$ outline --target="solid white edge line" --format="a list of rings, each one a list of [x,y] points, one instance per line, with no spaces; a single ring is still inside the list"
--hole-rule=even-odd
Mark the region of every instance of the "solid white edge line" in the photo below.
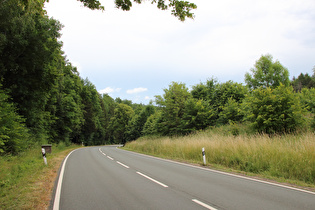
[[[138,172],[136,173],[156,183],[166,188],[168,187],[168,186],[150,177],[146,175],[141,173],[142,172]]]
[[[116,162],[126,168],[128,168],[130,167],[118,161],[116,161]]]
[[[315,195],[315,192],[310,191],[298,188],[288,186],[280,184],[270,182],[257,179],[239,175],[234,174],[226,172],[224,172],[212,169],[200,167],[201,166],[196,166],[184,163],[178,162],[172,160],[166,159],[161,158],[135,152],[122,149],[124,151],[140,155],[156,159],[168,162],[186,166],[195,168],[212,172],[222,174],[239,178],[249,180],[266,184],[284,188],[288,189],[302,192]]]
[[[62,166],[59,177],[57,186],[55,196],[53,207],[53,210],[59,210],[60,200],[61,190],[63,179],[65,166],[68,158],[72,153],[73,152],[77,150],[74,150],[70,152],[65,159]]]
[[[210,206],[196,199],[192,199],[192,201],[208,209],[213,210],[217,210],[217,209]]]

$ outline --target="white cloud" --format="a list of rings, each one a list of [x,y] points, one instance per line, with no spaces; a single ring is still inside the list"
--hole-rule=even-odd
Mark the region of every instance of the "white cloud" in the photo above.
[[[130,89],[126,91],[128,94],[134,94],[148,91],[148,89],[146,88],[140,87],[138,88]]]
[[[145,100],[150,100],[152,99],[148,96],[145,96]]]
[[[120,92],[121,88],[118,88],[106,87],[107,88],[97,91],[101,94],[108,94],[116,92]]]

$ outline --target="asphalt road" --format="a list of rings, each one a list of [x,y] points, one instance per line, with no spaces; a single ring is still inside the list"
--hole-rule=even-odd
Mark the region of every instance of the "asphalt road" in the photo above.
[[[182,209],[259,209],[315,209],[315,193],[305,191],[283,186],[206,169],[173,162],[122,150],[112,146],[104,146],[79,149],[71,153],[64,161],[64,166],[61,170],[57,188],[54,199],[53,209],[75,210],[100,209]]]

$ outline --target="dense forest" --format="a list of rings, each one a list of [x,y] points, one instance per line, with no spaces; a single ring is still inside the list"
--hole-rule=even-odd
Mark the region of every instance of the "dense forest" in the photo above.
[[[121,143],[134,140],[144,135],[185,135],[214,126],[245,124],[257,133],[280,134],[315,128],[315,66],[312,75],[301,73],[297,78],[289,79],[289,71],[278,60],[274,61],[271,55],[262,55],[254,64],[253,68],[244,75],[245,84],[229,81],[222,83],[212,78],[203,83],[197,84],[189,90],[184,83],[172,82],[162,96],[156,96],[155,101],[148,105],[135,104],[131,101],[118,98],[114,99],[106,94],[100,95],[93,84],[87,79],[81,78],[76,68],[69,62],[61,49],[63,44],[58,40],[63,25],[58,21],[48,17],[43,7],[45,1],[39,0],[11,0],[0,2],[0,154],[17,154],[26,148],[43,143],[72,143],[90,145]]]

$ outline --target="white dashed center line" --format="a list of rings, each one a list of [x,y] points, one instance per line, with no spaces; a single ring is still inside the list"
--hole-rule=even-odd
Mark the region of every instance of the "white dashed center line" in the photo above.
[[[192,201],[206,208],[207,209],[213,210],[217,210],[217,209],[210,206],[209,205],[202,202],[196,199],[192,199]]]
[[[114,160],[112,157],[108,156],[106,157],[110,159],[110,160]]]
[[[168,186],[150,177],[139,172],[136,173],[156,183],[166,188],[168,187]]]
[[[126,168],[128,168],[130,167],[118,161],[116,161],[116,162]]]
[[[99,152],[100,152],[104,155],[106,156],[107,155],[103,152],[102,152],[101,148],[99,148]]]

